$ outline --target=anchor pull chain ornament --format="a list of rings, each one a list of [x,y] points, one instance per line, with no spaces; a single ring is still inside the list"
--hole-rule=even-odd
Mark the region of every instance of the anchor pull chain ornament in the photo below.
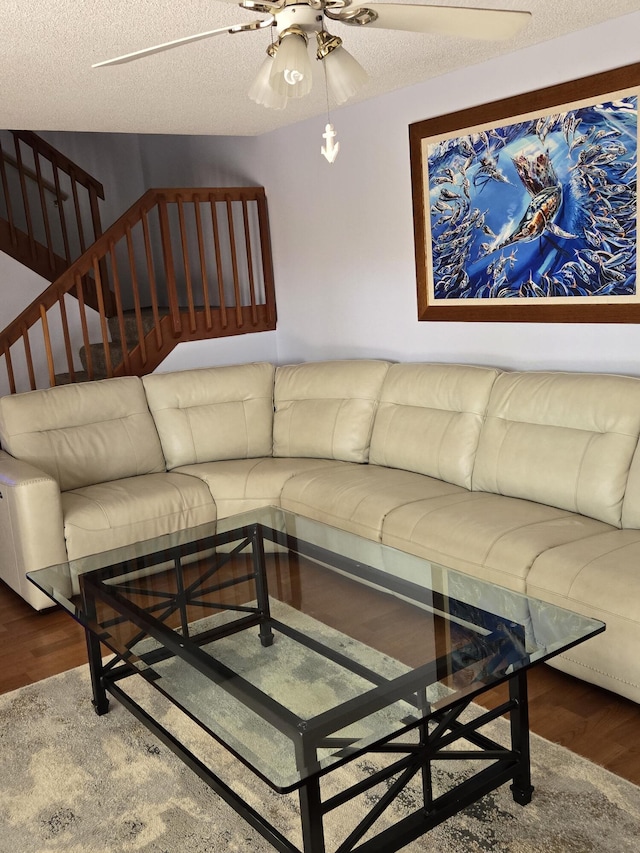
[[[332,123],[327,123],[325,127],[325,131],[322,135],[326,142],[321,148],[321,152],[322,154],[330,164],[334,163],[340,148],[340,143],[335,141],[337,135]]]
[[[331,121],[329,94],[329,90],[326,66],[323,65],[324,75],[326,106],[326,120],[325,131],[322,135],[325,143],[321,148],[321,152],[329,164],[333,164],[339,152],[340,144],[336,140],[337,134]]]

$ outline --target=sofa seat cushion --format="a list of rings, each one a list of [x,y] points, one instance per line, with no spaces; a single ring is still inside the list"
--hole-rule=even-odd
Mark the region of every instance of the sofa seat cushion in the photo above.
[[[415,473],[381,466],[346,464],[341,468],[313,471],[289,479],[282,490],[281,504],[282,508],[380,542],[384,518],[392,511],[400,506],[429,497],[437,497],[467,494],[461,487]]]
[[[143,378],[144,387],[160,438],[168,471],[182,465],[219,460],[266,456],[272,453],[273,392],[274,366],[268,363],[250,363],[241,365],[194,369],[169,373],[150,374]]]
[[[638,638],[640,634],[640,529],[611,531],[547,550],[536,559],[527,577],[527,591],[531,596],[604,621],[607,627],[604,634],[577,646],[550,662],[564,671],[640,702],[640,656],[638,652]],[[541,626],[545,636],[553,637],[553,626],[543,622]]]
[[[274,388],[273,452],[274,457],[305,457],[335,459],[350,462],[367,462],[373,422],[382,383],[389,366],[386,361],[364,360],[334,361],[277,367]]]
[[[205,484],[197,478],[173,473],[159,473],[112,481],[62,493],[64,529],[68,555],[70,560],[151,538],[178,530],[216,520],[216,507]]]
[[[383,524],[382,539],[384,543],[519,592],[525,592],[527,574],[536,557],[549,548],[611,530],[611,525],[542,504],[491,494],[465,492],[412,503],[398,508],[388,514]]]
[[[331,460],[295,458],[291,459],[266,457],[261,459],[248,459],[213,462],[186,466],[175,469],[175,473],[187,474],[203,481],[209,490],[216,504],[218,517],[221,518],[269,505],[279,506],[281,494],[284,485],[290,478],[303,473],[320,469],[333,468],[345,464]]]

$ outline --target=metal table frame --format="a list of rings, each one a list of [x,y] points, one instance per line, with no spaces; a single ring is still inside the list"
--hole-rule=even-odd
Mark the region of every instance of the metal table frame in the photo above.
[[[427,702],[424,685],[450,672],[447,661],[441,658],[389,681],[272,617],[269,607],[264,541],[269,540],[296,553],[425,604],[438,605],[434,592],[259,523],[176,546],[174,553],[162,551],[162,558],[172,560],[178,592],[169,603],[156,603],[146,610],[127,599],[127,591],[144,592],[144,586],[125,577],[158,561],[155,553],[79,576],[94,705],[97,714],[108,712],[109,694],[118,700],[275,848],[282,853],[325,853],[324,816],[383,781],[395,779],[368,814],[338,846],[334,853],[393,853],[508,781],[515,801],[523,806],[531,801],[533,789],[530,772],[527,667],[497,679],[489,687],[481,686],[452,705],[434,711]],[[153,684],[153,662],[176,656],[217,682],[291,739],[299,768],[304,768],[303,778],[288,787],[278,787],[236,753],[213,732],[206,730],[274,789],[283,793],[298,789],[303,843],[302,852],[124,691],[121,683],[133,674],[145,674]],[[203,643],[244,630],[258,625],[261,644],[269,646],[277,632],[282,632],[370,680],[375,688],[367,693],[366,705],[360,696],[306,721],[230,671],[200,648]],[[186,605],[221,607],[203,599],[226,586],[249,581],[255,584],[257,606],[222,606],[242,613],[232,621],[190,639]],[[365,748],[331,736],[352,722],[397,700],[409,702],[412,711],[406,718],[406,729]],[[321,778],[362,754],[390,753],[392,763],[327,800],[322,797]],[[421,778],[422,804],[418,810],[363,843],[361,839],[417,774]],[[433,796],[432,766],[441,761],[470,760],[480,763],[479,771],[440,796]],[[139,628],[139,633],[124,650],[111,644],[107,627],[94,621],[99,603],[112,607],[115,621],[125,620]],[[481,713],[470,721],[461,719],[475,697],[507,681],[510,698],[498,708]],[[209,561],[208,569],[189,585],[184,583],[183,561],[206,547],[233,546]],[[246,549],[252,554],[252,569],[241,577],[218,582],[216,575],[221,566]],[[506,714],[510,723],[510,744],[503,747],[481,731],[491,722]],[[159,647],[143,656],[149,670],[139,671],[132,662],[136,643],[148,635],[156,640]],[[340,757],[327,767],[318,762],[317,750],[325,745],[340,750]],[[169,613],[180,613],[181,634],[163,624]],[[105,644],[116,656],[104,665],[100,645]],[[417,742],[402,742],[403,735],[417,730]],[[462,748],[461,741],[474,745],[476,749]]]

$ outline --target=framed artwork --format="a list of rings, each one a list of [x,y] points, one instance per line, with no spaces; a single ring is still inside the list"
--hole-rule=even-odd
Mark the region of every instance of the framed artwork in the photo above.
[[[640,295],[636,275],[638,263],[637,222],[638,97],[640,93],[640,68],[638,64],[416,123],[409,126],[419,319],[445,321],[569,322],[640,322]]]

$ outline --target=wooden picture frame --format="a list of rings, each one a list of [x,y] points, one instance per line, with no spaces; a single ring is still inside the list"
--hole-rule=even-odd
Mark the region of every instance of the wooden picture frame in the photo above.
[[[419,320],[438,321],[640,323],[640,293],[635,279],[638,263],[637,218],[638,97],[640,93],[640,62],[622,68],[415,123],[409,127]]]

